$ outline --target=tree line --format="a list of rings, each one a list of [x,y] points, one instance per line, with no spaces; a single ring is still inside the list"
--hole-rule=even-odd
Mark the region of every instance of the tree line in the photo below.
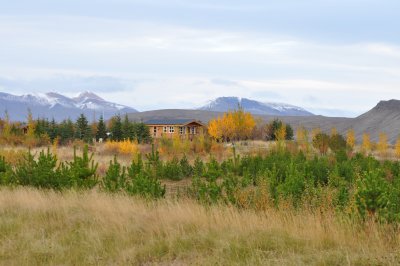
[[[33,119],[32,114],[29,110],[26,123],[15,122],[11,122],[6,111],[5,119],[0,119],[0,129],[2,138],[11,140],[19,137],[23,137],[32,142],[36,141],[41,143],[45,142],[52,143],[56,142],[62,144],[66,144],[75,140],[81,140],[88,143],[95,141],[104,141],[108,140],[117,141],[127,140],[136,141],[139,143],[144,143],[151,142],[151,136],[148,127],[142,122],[131,122],[126,114],[123,119],[119,114],[115,116],[108,121],[104,120],[103,116],[100,116],[99,120],[90,123],[85,115],[81,114],[75,121],[68,119],[58,122],[54,119],[41,118]]]

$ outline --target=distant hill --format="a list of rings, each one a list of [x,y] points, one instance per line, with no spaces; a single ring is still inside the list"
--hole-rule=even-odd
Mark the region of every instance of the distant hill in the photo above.
[[[177,109],[160,109],[162,110],[157,110],[141,112],[128,114],[129,119],[133,121],[140,122],[145,122],[149,120],[154,120],[175,119],[194,119],[199,120],[205,123],[208,123],[208,121],[223,114],[222,112],[218,112],[201,110]]]
[[[312,116],[313,114],[304,109],[300,107],[288,104],[282,103],[265,103],[258,101],[245,98],[231,97],[220,97],[208,103],[208,104],[198,109],[202,110],[224,112],[235,109],[237,109],[239,105],[246,111],[258,115],[265,115],[288,116]]]
[[[27,110],[30,109],[34,118],[46,118],[51,119],[53,118],[58,121],[68,118],[75,119],[82,113],[87,116],[89,120],[92,120],[95,115],[97,118],[104,113],[105,120],[118,113],[124,114],[138,112],[134,108],[110,102],[103,99],[97,95],[91,92],[84,92],[73,98],[70,98],[58,93],[52,92],[41,94],[28,94],[20,96],[0,92],[0,117],[3,117],[5,110],[7,110],[12,120],[22,121],[27,119]]]
[[[319,128],[323,131],[329,133],[334,126],[339,133],[345,135],[348,130],[352,128],[356,131],[357,140],[361,141],[363,133],[369,133],[372,141],[378,141],[380,132],[385,132],[388,136],[389,142],[393,144],[397,139],[400,133],[400,100],[391,100],[389,101],[381,101],[371,110],[355,118],[333,117],[328,117],[317,115],[309,116],[291,116],[269,115],[255,115],[255,117],[267,122],[277,118],[289,124],[295,128],[303,126],[309,130],[315,128]],[[207,124],[210,119],[223,115],[222,112],[198,110],[165,109],[167,110],[159,110],[143,112],[139,113],[129,114],[130,120],[140,121],[144,122],[151,119],[172,119],[176,118],[189,119],[198,119]]]
[[[400,100],[390,100],[388,101],[380,101],[374,108],[367,112],[357,117],[353,120],[354,128],[358,137],[361,138],[364,131],[370,133],[375,141],[378,139],[379,132],[384,132],[388,135],[390,143],[395,143],[400,133]]]

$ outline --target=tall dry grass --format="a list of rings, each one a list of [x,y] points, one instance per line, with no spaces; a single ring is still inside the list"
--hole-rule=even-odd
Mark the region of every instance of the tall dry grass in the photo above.
[[[164,200],[150,202],[121,195],[110,195],[92,191],[81,192],[69,191],[61,193],[24,188],[19,188],[14,190],[2,188],[0,192],[0,264],[7,265],[148,265],[154,264],[175,265],[336,265],[396,265],[400,262],[399,233],[390,226],[380,225],[371,222],[363,226],[346,219],[339,220],[331,215],[305,212],[267,210],[263,212],[241,211],[235,208],[226,206],[216,206],[206,207],[192,201],[183,199],[178,201]]]

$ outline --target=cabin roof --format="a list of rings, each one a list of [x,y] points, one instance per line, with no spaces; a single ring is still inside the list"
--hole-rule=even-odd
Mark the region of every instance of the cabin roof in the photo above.
[[[203,125],[200,121],[193,119],[153,119],[145,122],[145,124],[150,125],[186,125],[192,123],[197,123],[201,125]]]

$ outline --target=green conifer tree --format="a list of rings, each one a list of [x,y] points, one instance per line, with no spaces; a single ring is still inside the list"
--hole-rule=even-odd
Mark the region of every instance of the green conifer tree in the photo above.
[[[134,140],[135,138],[135,134],[133,125],[129,120],[127,113],[124,118],[124,120],[122,124],[122,139],[130,140]]]
[[[101,139],[106,140],[107,136],[107,130],[106,125],[105,125],[103,116],[101,114],[97,127],[96,138],[97,140]]]
[[[112,121],[111,132],[111,136],[112,140],[116,141],[120,141],[123,139],[122,124],[120,115],[119,114],[114,117],[113,117]]]
[[[59,127],[59,135],[61,139],[62,143],[66,143],[69,141],[73,140],[73,139],[75,135],[75,130],[74,123],[69,119],[67,119],[62,122]]]
[[[77,120],[76,123],[76,130],[75,134],[76,138],[89,142],[90,141],[92,136],[90,127],[89,126],[88,121],[85,115],[83,114],[81,114]]]

